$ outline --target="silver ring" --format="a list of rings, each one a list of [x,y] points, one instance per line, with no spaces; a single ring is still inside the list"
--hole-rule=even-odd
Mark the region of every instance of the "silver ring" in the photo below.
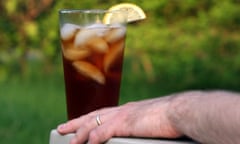
[[[96,122],[99,127],[102,123],[100,119],[100,115],[97,115],[96,118]]]

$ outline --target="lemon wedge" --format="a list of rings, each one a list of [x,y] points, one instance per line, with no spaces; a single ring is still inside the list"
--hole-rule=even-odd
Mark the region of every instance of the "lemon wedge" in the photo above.
[[[135,4],[129,3],[122,3],[114,5],[107,10],[112,11],[119,11],[119,10],[126,14],[125,17],[125,21],[123,18],[123,15],[121,15],[118,13],[109,13],[104,16],[103,22],[106,24],[110,24],[118,22],[122,22],[124,20],[124,21],[129,23],[132,22],[142,20],[146,18],[146,15],[144,11],[140,7]]]

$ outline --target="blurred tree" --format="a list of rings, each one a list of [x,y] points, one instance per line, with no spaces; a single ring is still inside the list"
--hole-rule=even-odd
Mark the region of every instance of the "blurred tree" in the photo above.
[[[169,87],[169,89],[174,86],[180,89],[187,87],[197,88],[200,87],[210,87],[219,86],[238,87],[240,78],[237,73],[240,73],[240,40],[240,0],[223,0],[220,2],[217,0],[153,0],[149,1],[143,0],[92,0],[70,1],[60,0],[56,1],[50,0],[4,0],[0,2],[0,31],[1,35],[0,42],[0,82],[8,77],[16,74],[27,75],[32,71],[27,65],[35,60],[40,61],[42,67],[37,71],[50,71],[60,66],[55,64],[56,60],[60,53],[59,49],[58,26],[58,10],[64,8],[86,9],[99,8],[107,9],[112,5],[122,2],[131,2],[136,4],[143,8],[147,15],[147,19],[141,22],[128,25],[128,29],[126,49],[126,69],[134,74],[134,78],[144,78],[151,82],[158,81],[160,87]],[[130,76],[125,79],[134,79]]]
[[[6,1],[1,1],[0,5],[1,7],[1,11],[0,15],[2,19],[0,23],[1,34],[3,38],[1,40],[1,47],[0,62],[4,64],[9,69],[5,69],[5,72],[1,66],[2,73],[11,73],[11,71],[18,71],[23,75],[27,75],[27,63],[26,59],[31,49],[38,47],[32,46],[38,42],[39,42],[39,25],[37,21],[41,14],[49,10],[53,3],[53,0],[40,0],[42,1],[36,0],[10,0]],[[1,78],[4,79],[4,77]]]

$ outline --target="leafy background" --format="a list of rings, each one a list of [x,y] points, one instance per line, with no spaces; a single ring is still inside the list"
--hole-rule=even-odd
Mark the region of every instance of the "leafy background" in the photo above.
[[[216,89],[223,89],[236,91],[240,90],[240,5],[240,0],[221,0],[151,0],[151,2],[144,0],[83,0],[79,1],[65,0],[1,0],[0,5],[0,114],[0,143],[32,143],[37,144],[48,143],[49,135],[50,130],[56,127],[56,125],[66,120],[64,88],[61,57],[58,33],[58,10],[64,8],[87,9],[97,8],[106,9],[115,4],[122,2],[131,2],[136,4],[143,8],[147,15],[146,20],[128,25],[127,39],[125,53],[125,59],[122,85],[120,103],[124,103],[129,101],[162,96],[175,92],[197,89],[209,90]]]

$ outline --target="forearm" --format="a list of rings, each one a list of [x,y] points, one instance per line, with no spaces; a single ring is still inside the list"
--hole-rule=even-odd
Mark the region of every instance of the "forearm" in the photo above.
[[[182,133],[198,141],[205,144],[235,144],[240,142],[240,95],[233,93],[221,91],[203,92],[197,91],[199,92],[188,92],[179,94],[175,96],[172,101],[168,112],[169,118],[172,123],[176,128],[178,130]]]

